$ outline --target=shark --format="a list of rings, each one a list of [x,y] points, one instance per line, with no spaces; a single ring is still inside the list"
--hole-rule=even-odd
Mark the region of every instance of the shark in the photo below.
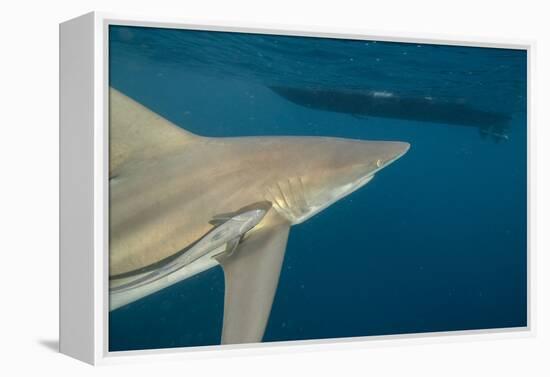
[[[304,222],[346,196],[366,185],[380,171],[397,160],[409,150],[410,144],[398,141],[375,141],[313,136],[273,136],[207,137],[192,133],[162,117],[111,86],[109,93],[109,311],[115,310],[216,266],[222,266],[225,285],[223,322],[221,344],[253,343],[262,341],[276,291],[283,262],[290,228]]]

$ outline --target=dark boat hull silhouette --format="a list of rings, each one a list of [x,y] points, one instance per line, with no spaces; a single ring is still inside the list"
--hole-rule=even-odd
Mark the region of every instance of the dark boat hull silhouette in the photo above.
[[[376,117],[397,119],[472,127],[478,128],[481,136],[489,136],[498,141],[508,139],[507,131],[510,116],[502,113],[479,110],[465,103],[454,101],[440,100],[429,97],[400,96],[389,92],[369,91],[335,90],[312,88],[297,88],[277,86],[271,86],[273,91],[284,98],[298,105],[320,110],[342,113],[347,113],[355,116]]]

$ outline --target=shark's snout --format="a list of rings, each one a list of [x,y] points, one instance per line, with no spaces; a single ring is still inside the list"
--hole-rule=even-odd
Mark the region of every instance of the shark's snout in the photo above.
[[[360,177],[371,176],[380,170],[386,167],[404,155],[410,149],[410,144],[406,142],[392,141],[358,141],[348,144],[346,151],[341,154],[343,161],[341,164],[344,168],[341,172],[349,174],[348,179],[352,180],[358,178],[354,175],[359,175]]]
[[[407,142],[402,142],[398,141],[396,142],[392,142],[394,145],[395,153],[397,157],[397,158],[405,154],[410,148],[410,144]]]
[[[311,138],[309,139],[295,139],[296,145],[294,153],[296,157],[289,166],[293,167],[296,179],[289,178],[273,186],[272,192],[279,193],[282,199],[276,208],[289,207],[288,211],[283,211],[288,219],[294,224],[302,222],[344,197],[364,186],[371,180],[377,172],[383,169],[404,155],[410,147],[409,143],[390,141],[374,141],[333,138]]]
[[[383,142],[386,144],[385,148],[386,152],[385,152],[383,157],[377,160],[377,167],[381,169],[387,166],[401,157],[410,149],[410,144],[406,142]]]

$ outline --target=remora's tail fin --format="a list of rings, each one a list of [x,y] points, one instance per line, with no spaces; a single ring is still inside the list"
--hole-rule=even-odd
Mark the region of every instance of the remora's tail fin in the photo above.
[[[257,230],[244,240],[231,257],[220,261],[224,271],[225,279],[225,296],[223,326],[221,344],[227,344],[261,342],[263,336],[274,298],[284,257],[290,224],[279,224]]]
[[[110,88],[109,97],[110,102],[109,111],[110,164],[109,168],[110,176],[118,175],[120,169],[127,162],[133,160],[141,160],[153,157],[170,149],[179,147],[202,138],[182,129],[113,88]]]

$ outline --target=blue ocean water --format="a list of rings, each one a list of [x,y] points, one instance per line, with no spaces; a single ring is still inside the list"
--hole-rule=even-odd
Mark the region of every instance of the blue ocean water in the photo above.
[[[277,341],[512,327],[527,325],[527,179],[526,52],[520,50],[195,31],[110,26],[110,84],[188,131],[207,136],[286,135],[319,135],[363,139],[408,141],[412,148],[403,158],[379,173],[371,183],[302,224],[291,228],[284,264],[264,341]],[[110,313],[109,324],[109,349],[113,351],[219,344],[223,312],[223,270],[215,268]],[[405,119],[396,108],[382,115],[354,114],[345,111],[344,93],[367,93],[368,98],[390,98],[414,110],[431,103],[447,123],[430,120],[430,111],[415,120]],[[292,88],[306,94],[317,89],[332,93],[331,106],[343,111],[327,111],[307,98],[291,101],[272,87]],[[505,120],[495,127],[453,122],[469,111],[496,114]]]

